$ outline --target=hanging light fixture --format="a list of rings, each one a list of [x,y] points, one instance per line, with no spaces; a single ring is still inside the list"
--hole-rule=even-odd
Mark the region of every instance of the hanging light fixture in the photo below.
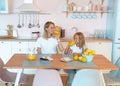
[[[40,10],[33,2],[33,0],[24,0],[24,2],[21,6],[17,8],[20,12],[40,12]]]

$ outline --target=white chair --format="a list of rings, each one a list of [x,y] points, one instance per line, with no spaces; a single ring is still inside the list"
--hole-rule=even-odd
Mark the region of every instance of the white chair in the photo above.
[[[72,83],[72,86],[105,86],[104,80],[102,74],[99,70],[91,69],[81,69],[83,70],[78,70],[77,73],[76,73]]]
[[[119,70],[113,70],[109,72],[111,73],[107,73],[103,74],[104,76],[105,82],[107,86],[112,86],[110,85],[114,86],[119,85],[120,86],[120,61],[120,57],[119,57],[115,64],[119,69]]]
[[[35,75],[33,82],[33,86],[63,86],[63,85],[60,75],[58,71],[53,69],[39,69]]]

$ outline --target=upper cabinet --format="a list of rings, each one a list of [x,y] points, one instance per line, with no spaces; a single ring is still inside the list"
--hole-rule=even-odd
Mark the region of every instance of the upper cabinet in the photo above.
[[[0,0],[0,13],[8,13],[9,11],[8,12],[9,6],[8,7],[8,3],[9,5],[8,0]]]
[[[107,3],[104,4],[105,1],[103,0],[97,0],[97,3],[96,0],[87,0],[89,1],[86,0],[86,4],[85,2],[84,4],[83,1],[76,2],[78,1],[76,0],[66,0],[66,4],[64,6],[64,12],[66,12],[66,16],[68,16],[69,13],[100,13],[102,17],[103,13],[107,13],[108,12],[108,8]],[[83,4],[81,4],[82,2]]]

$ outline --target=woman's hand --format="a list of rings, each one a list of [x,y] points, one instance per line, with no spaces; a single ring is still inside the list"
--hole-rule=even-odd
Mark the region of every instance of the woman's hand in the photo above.
[[[37,48],[37,54],[41,54],[41,48]]]

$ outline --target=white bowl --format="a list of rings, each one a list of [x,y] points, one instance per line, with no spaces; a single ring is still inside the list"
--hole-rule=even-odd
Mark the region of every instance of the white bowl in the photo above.
[[[92,61],[94,57],[94,55],[89,56],[89,55],[82,54],[82,56],[86,58],[87,60],[87,62],[92,62]]]
[[[73,60],[73,59],[69,57],[68,57],[61,58],[61,62],[62,61],[68,62]]]

